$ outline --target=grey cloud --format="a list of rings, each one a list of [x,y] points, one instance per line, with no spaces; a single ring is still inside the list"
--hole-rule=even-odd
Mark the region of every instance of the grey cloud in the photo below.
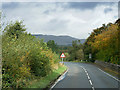
[[[69,8],[82,9],[82,10],[85,9],[93,9],[98,5],[108,5],[106,4],[111,5],[115,4],[113,3],[115,2],[69,2],[67,7]]]
[[[47,10],[42,13],[46,14],[49,14],[50,12],[51,11]]]
[[[96,7],[96,5],[99,3],[94,2],[96,3],[90,2],[78,2],[80,3],[75,2],[73,3],[69,3],[69,7],[71,8],[82,9],[90,9]]]
[[[50,14],[50,12],[56,12],[56,9],[49,9],[51,10],[46,10],[42,13],[46,14]]]
[[[19,6],[22,7],[34,6],[35,7],[40,7],[44,5],[45,5],[45,3],[37,2],[3,2],[2,4],[2,8],[5,9],[10,9],[19,8]]]
[[[102,6],[101,8],[99,5],[102,5],[106,3],[100,3],[85,2],[69,3],[41,3],[41,2],[39,3],[4,3],[3,7],[3,11],[5,11],[8,18],[10,21],[13,17],[14,18],[16,19],[17,17],[22,18],[25,22],[26,27],[28,28],[27,31],[31,33],[42,33],[53,34],[53,33],[57,35],[60,34],[66,34],[66,33],[72,36],[77,37],[83,37],[77,34],[82,33],[82,29],[85,33],[91,32],[89,31],[97,27],[103,23],[105,23],[103,19],[104,17],[107,23],[108,21],[112,20],[110,19],[114,20],[113,17],[114,16],[116,15],[117,17],[116,10],[117,9],[114,10],[113,5],[111,8],[113,9],[113,13],[111,13],[111,12],[106,15],[103,14],[105,14]],[[74,18],[82,20],[81,19],[88,21],[86,23],[82,23],[76,22],[75,23]],[[98,18],[96,14],[98,10],[100,10],[102,14],[101,14],[99,18]],[[84,12],[85,9],[92,9],[94,8],[93,12]],[[59,15],[63,15],[60,13],[64,13],[63,18]],[[92,25],[92,24],[93,22],[95,22],[95,24],[96,25]],[[85,37],[88,35],[86,34],[82,36]],[[69,16],[72,12],[73,16]],[[75,29],[76,31],[78,33],[75,33]],[[49,14],[50,15],[45,15],[45,14]],[[116,8],[118,7],[116,5],[116,7],[114,6]],[[104,5],[105,7],[107,6],[105,5]],[[80,12],[78,11],[79,9],[80,11]],[[73,18],[73,19],[70,18],[74,17]],[[95,8],[96,7],[97,7],[99,8]],[[75,17],[78,16],[80,17]],[[98,20],[100,19],[101,21]],[[108,4],[107,2],[106,4]],[[70,13],[69,11],[70,9]],[[108,18],[107,16],[108,14]],[[87,20],[86,18],[87,16]],[[54,5],[51,5],[52,4]],[[53,18],[55,19],[52,19]],[[88,20],[89,19],[91,20]]]
[[[51,19],[43,29],[47,31],[51,31],[64,30],[62,29],[67,27],[67,23],[70,21],[66,20],[62,20],[56,19],[52,19],[52,21]]]
[[[113,2],[69,2],[66,4],[65,4],[62,2],[58,2],[56,3],[50,3],[48,4],[56,4],[57,7],[63,7],[67,9],[69,8],[80,9],[92,9],[96,7],[97,5],[101,5],[106,4],[112,5],[115,3]],[[42,5],[47,5],[48,3],[38,2],[37,3],[35,2],[29,2],[25,3],[27,2],[22,3],[18,2],[5,2],[3,3],[2,4],[2,8],[15,8],[19,6],[19,4],[27,5],[31,5],[31,4],[36,6],[37,7],[44,6]]]
[[[12,9],[18,7],[19,3],[17,2],[6,2],[2,3],[2,8],[5,9],[9,9],[7,8]]]
[[[110,8],[106,8],[104,11],[104,13],[108,13],[109,12],[113,10]]]

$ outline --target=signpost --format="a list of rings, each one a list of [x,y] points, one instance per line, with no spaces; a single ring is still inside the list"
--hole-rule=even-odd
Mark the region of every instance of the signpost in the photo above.
[[[92,54],[90,52],[89,54],[89,59],[91,59],[92,58]]]
[[[65,56],[63,52],[60,57],[61,59],[62,57],[62,65],[63,63],[63,58],[65,58]]]

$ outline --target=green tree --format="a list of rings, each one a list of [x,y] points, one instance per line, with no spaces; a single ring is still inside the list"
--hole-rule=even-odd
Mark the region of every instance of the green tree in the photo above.
[[[80,60],[84,58],[83,51],[83,46],[80,42],[80,40],[74,40],[76,41],[72,41],[72,46],[70,47],[69,48],[68,52],[70,56],[69,55],[69,60],[72,61],[76,60]]]
[[[17,21],[14,23],[12,22],[6,26],[3,32],[10,37],[15,38],[17,39],[21,33],[22,34],[25,30],[26,32],[25,24],[24,26],[22,21]]]
[[[56,43],[55,44],[54,40],[50,40],[47,42],[47,46],[53,50],[51,51],[58,53],[58,47]]]
[[[31,84],[29,82],[34,79],[43,77],[47,75],[51,72],[56,69],[54,66],[59,67],[58,64],[59,60],[59,56],[57,54],[53,53],[51,49],[48,48],[46,43],[43,42],[43,40],[41,40],[35,37],[30,34],[26,34],[28,33],[24,32],[25,30],[24,25],[20,24],[20,21],[17,26],[16,23],[11,24],[7,25],[3,33],[2,38],[2,75],[2,87],[5,88],[22,88],[26,86],[27,84]],[[18,37],[15,35],[18,34]]]

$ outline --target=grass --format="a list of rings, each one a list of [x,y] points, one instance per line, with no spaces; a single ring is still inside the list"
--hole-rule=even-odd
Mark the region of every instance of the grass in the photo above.
[[[84,60],[80,61],[82,60],[75,60],[73,61],[65,61],[68,62],[74,62],[85,63],[91,63],[93,62],[89,62]]]
[[[67,71],[67,67],[62,65],[63,66],[61,66],[56,70],[55,70],[46,76],[33,81],[31,83],[28,87],[27,85],[27,88],[42,88],[40,89],[46,88],[50,88],[50,85],[63,73],[66,69]]]
[[[120,78],[120,73],[119,73],[116,71],[114,71],[108,68],[104,68],[104,72],[105,71],[112,75]]]
[[[109,68],[102,67],[102,66],[94,63],[94,65],[95,65],[104,71],[118,78],[120,78],[120,73],[119,73],[116,71],[112,70]]]

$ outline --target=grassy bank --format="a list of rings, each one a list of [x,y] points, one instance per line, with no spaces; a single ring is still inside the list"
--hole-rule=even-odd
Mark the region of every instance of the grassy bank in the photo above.
[[[46,76],[44,77],[33,80],[30,85],[26,86],[26,88],[42,88],[40,89],[45,88],[49,88],[52,83],[65,71],[67,70],[67,67],[62,65],[63,66],[61,66],[56,70],[55,70]]]
[[[113,76],[118,77],[116,78],[120,78],[120,73],[119,73],[116,71],[114,71],[109,68],[102,67],[102,66],[94,63],[94,65],[95,65],[104,71],[112,75]]]
[[[81,61],[79,60],[75,60],[73,61],[65,61],[68,62],[73,62],[84,63],[91,63],[93,62],[83,61],[85,60]]]

